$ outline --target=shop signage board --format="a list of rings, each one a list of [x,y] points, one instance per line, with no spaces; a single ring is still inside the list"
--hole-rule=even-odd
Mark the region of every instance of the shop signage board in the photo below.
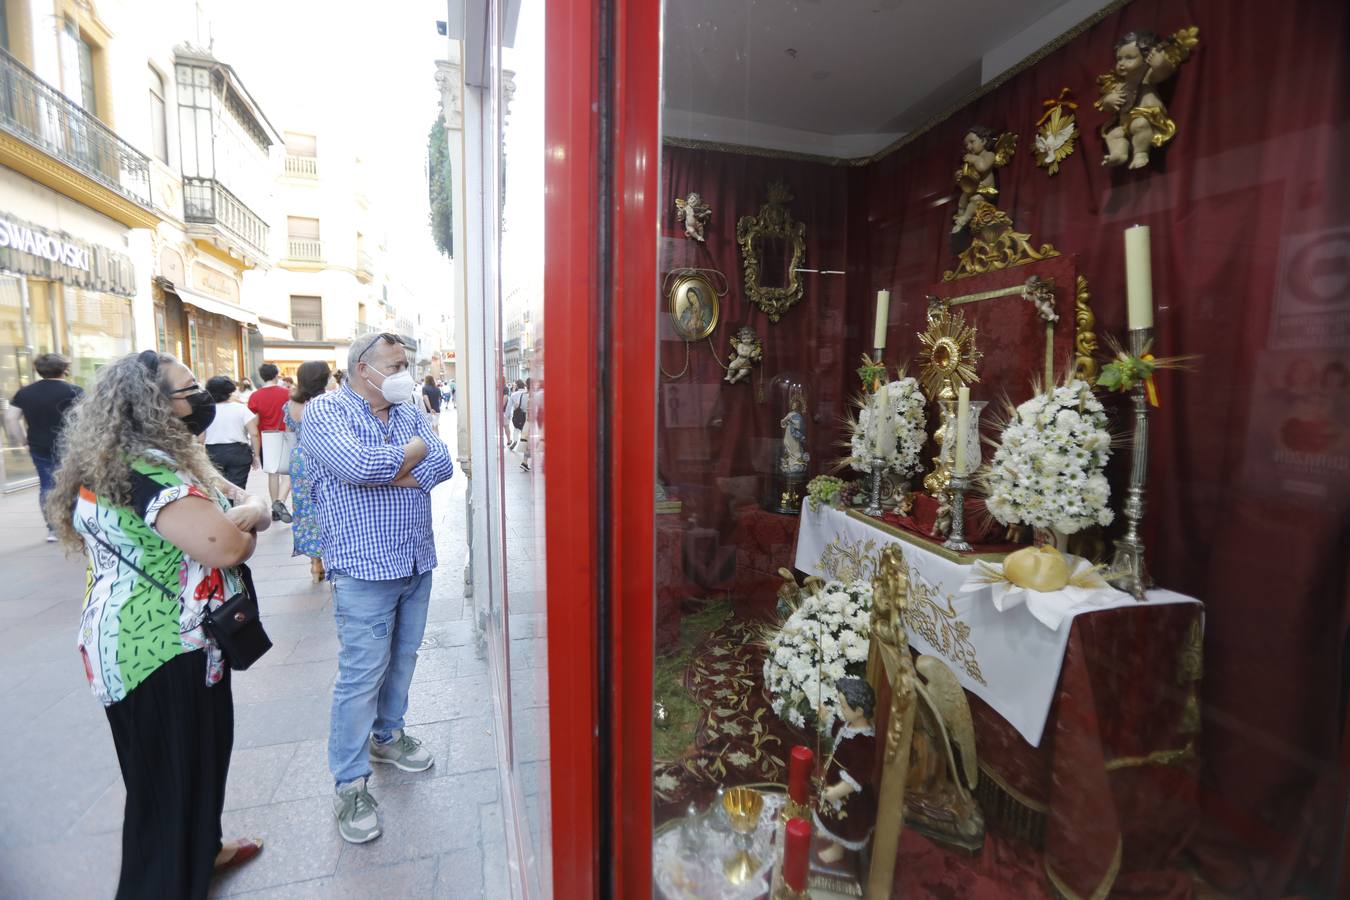
[[[102,246],[81,240],[63,231],[49,229],[11,216],[0,209],[0,269],[56,281],[79,288],[131,297],[136,295],[134,267],[130,257]]]

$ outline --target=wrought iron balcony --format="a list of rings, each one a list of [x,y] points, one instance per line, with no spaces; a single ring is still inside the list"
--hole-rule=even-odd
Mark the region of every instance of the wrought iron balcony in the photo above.
[[[123,140],[103,123],[40,78],[5,50],[0,49],[0,129],[12,135],[134,203],[149,209],[151,201],[148,157]]]
[[[288,258],[295,260],[310,261],[320,261],[324,260],[321,240],[288,238]]]
[[[310,342],[323,340],[323,325],[321,320],[309,320],[305,321],[293,321],[292,328],[292,340]]]
[[[284,162],[284,170],[286,175],[303,178],[317,178],[317,158],[312,156],[303,156],[287,153]]]
[[[259,256],[265,257],[269,229],[266,223],[216,179],[184,176],[183,181],[185,218],[188,223],[215,225],[228,232]]]

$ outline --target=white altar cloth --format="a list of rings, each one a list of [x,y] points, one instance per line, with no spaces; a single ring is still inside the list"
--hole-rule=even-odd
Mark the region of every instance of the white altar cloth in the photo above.
[[[818,512],[803,503],[795,561],[796,568],[811,575],[844,581],[872,579],[878,554],[887,544],[900,544],[908,564],[911,595],[906,621],[909,642],[918,652],[943,659],[966,689],[980,697],[1009,722],[1032,746],[1039,746],[1055,691],[1074,617],[1120,606],[1152,606],[1175,603],[1199,603],[1196,599],[1166,590],[1149,590],[1147,604],[1138,604],[1126,594],[1115,603],[1070,612],[1055,631],[1037,621],[1023,604],[1001,613],[995,608],[989,588],[965,594],[960,590],[971,569],[971,562],[951,560],[921,539],[846,511],[823,507]]]

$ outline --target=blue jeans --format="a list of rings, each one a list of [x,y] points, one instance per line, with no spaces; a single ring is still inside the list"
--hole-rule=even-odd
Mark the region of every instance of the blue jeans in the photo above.
[[[337,682],[334,687],[328,753],[330,770],[338,786],[369,776],[368,739],[372,736],[385,743],[403,726],[410,686],[427,619],[432,572],[418,575],[383,581],[360,580],[341,573],[333,573],[333,605],[340,646]]]
[[[48,494],[54,485],[54,473],[57,463],[54,458],[38,454],[30,449],[30,457],[38,474],[39,482],[39,501],[44,521],[48,521],[45,505]],[[48,522],[49,530],[52,525]]]

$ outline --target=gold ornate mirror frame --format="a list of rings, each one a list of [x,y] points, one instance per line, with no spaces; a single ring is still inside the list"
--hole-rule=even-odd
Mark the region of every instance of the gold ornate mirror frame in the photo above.
[[[775,323],[803,297],[804,289],[800,279],[799,270],[805,260],[804,224],[793,219],[786,205],[792,200],[792,195],[784,182],[774,182],[767,186],[768,200],[761,208],[758,215],[741,217],[737,224],[737,239],[744,259],[744,285],[746,296]],[[786,285],[781,287],[766,287],[761,284],[762,263],[755,243],[761,238],[776,238],[784,240],[791,251],[787,255]]]

